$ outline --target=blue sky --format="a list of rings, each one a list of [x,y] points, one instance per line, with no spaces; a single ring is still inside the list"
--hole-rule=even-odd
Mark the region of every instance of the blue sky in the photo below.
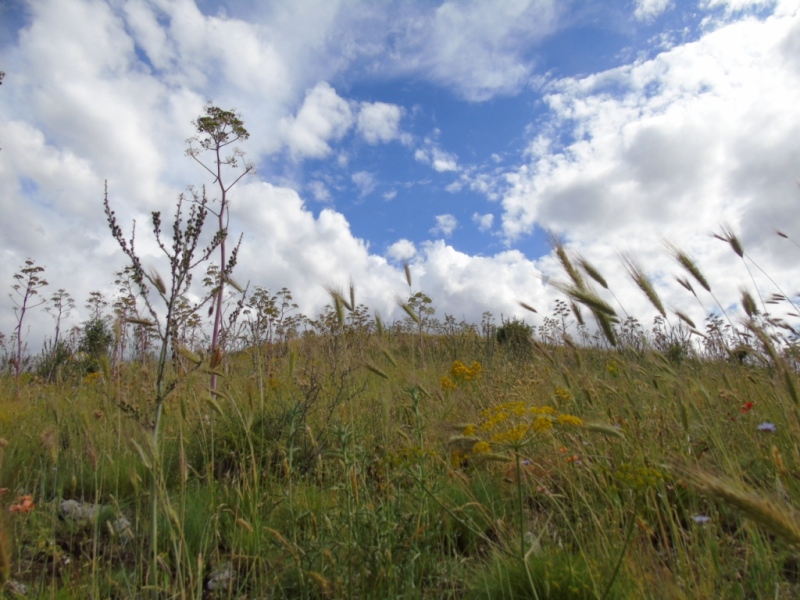
[[[111,201],[126,224],[136,218],[141,234],[150,210],[169,211],[185,186],[211,182],[184,154],[184,143],[207,100],[240,111],[252,137],[242,147],[259,171],[234,189],[231,232],[244,235],[238,278],[269,289],[291,288],[305,313],[314,315],[326,301],[324,286],[356,283],[360,301],[392,318],[395,296],[407,294],[401,263],[411,264],[415,288],[431,294],[440,312],[475,320],[484,312],[523,316],[520,299],[548,313],[559,294],[545,282],[560,275],[547,243],[546,227],[602,270],[627,309],[649,324],[654,312],[628,278],[619,254],[633,254],[655,281],[666,303],[701,320],[705,309],[673,281],[676,269],[661,241],[669,238],[695,257],[727,304],[734,304],[743,282],[770,292],[768,281],[752,281],[724,245],[709,236],[725,222],[740,234],[749,254],[776,277],[791,280],[797,257],[773,231],[778,227],[797,240],[800,166],[800,17],[797,0],[636,0],[609,2],[536,0],[419,2],[304,0],[289,2],[158,0],[6,0],[0,7],[0,69],[7,73],[0,95],[0,204],[7,217],[0,226],[0,280],[11,285],[13,272],[29,257],[46,267],[52,291],[64,286],[81,305],[92,289],[113,296],[113,273],[126,264],[108,234],[101,209],[103,182],[109,180]],[[12,303],[0,304],[0,332],[12,332]],[[143,237],[140,246],[156,269],[160,263],[156,248]],[[47,319],[31,327],[33,344],[47,333]]]

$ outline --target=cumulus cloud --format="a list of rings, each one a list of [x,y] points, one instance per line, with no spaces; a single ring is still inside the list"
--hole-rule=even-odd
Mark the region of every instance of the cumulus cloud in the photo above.
[[[357,120],[357,129],[368,144],[374,145],[389,142],[398,138],[400,134],[399,125],[403,112],[401,106],[380,102],[373,103],[363,103],[359,112]]]
[[[566,235],[570,244],[585,251],[609,270],[620,271],[616,249],[629,249],[643,258],[671,298],[683,298],[669,281],[673,266],[658,243],[660,236],[679,240],[723,277],[722,287],[735,299],[739,279],[724,262],[727,250],[707,235],[728,221],[755,257],[767,258],[777,268],[788,268],[792,260],[778,250],[779,239],[772,229],[796,222],[798,158],[800,154],[800,123],[786,118],[800,102],[800,65],[788,51],[800,30],[799,13],[779,9],[771,16],[722,24],[693,43],[672,48],[651,59],[581,79],[555,81],[546,100],[567,144],[559,146],[559,139],[533,139],[529,148],[530,161],[506,175],[511,187],[503,195],[502,227],[510,241],[544,225]]]
[[[352,125],[354,118],[349,104],[326,82],[320,82],[306,94],[305,99],[296,116],[291,118],[286,118],[281,121],[281,129],[286,143],[294,158],[323,158],[333,152],[327,141],[341,139]]]
[[[796,18],[773,18],[763,22],[745,20],[719,28],[692,44],[674,48],[651,60],[581,79],[559,81],[546,99],[556,118],[572,129],[575,141],[559,151],[537,139],[529,148],[533,161],[508,176],[513,187],[504,197],[503,227],[510,238],[530,230],[536,222],[546,222],[577,234],[595,235],[599,227],[610,233],[640,228],[643,221],[665,227],[686,228],[686,215],[700,228],[723,219],[739,221],[745,208],[749,213],[748,222],[765,226],[764,217],[780,222],[787,219],[795,189],[787,177],[800,146],[799,125],[787,124],[783,118],[800,99],[800,71],[781,51],[786,40],[797,31]],[[614,95],[606,91],[610,85],[623,92]],[[772,199],[768,204],[756,201],[765,194]]]
[[[410,241],[406,239],[401,239],[390,245],[387,250],[387,254],[393,261],[407,261],[414,257],[417,253],[415,245]]]
[[[104,179],[109,181],[111,201],[124,226],[136,219],[146,264],[163,265],[146,227],[151,210],[162,210],[166,219],[180,190],[209,181],[205,172],[183,156],[184,143],[209,97],[223,107],[241,110],[252,138],[242,148],[267,169],[302,172],[302,166],[280,162],[283,147],[297,160],[335,156],[340,170],[358,162],[358,154],[338,145],[352,131],[370,145],[398,140],[413,149],[402,106],[384,103],[359,103],[341,97],[331,84],[381,72],[381,77],[409,76],[442,85],[461,98],[476,102],[525,89],[534,75],[533,51],[558,25],[563,4],[548,0],[514,0],[496,5],[475,0],[419,5],[306,0],[250,6],[254,19],[204,14],[195,2],[43,0],[30,4],[27,24],[3,51],[8,82],[0,92],[0,209],[15,218],[0,221],[0,281],[11,282],[14,270],[29,257],[46,266],[51,288],[67,287],[81,305],[91,289],[113,294],[113,273],[126,266],[100,212]],[[414,148],[414,158],[439,172],[457,174],[452,189],[469,189],[501,202],[503,232],[509,245],[547,224],[565,237],[571,250],[587,255],[624,294],[625,309],[647,313],[647,303],[620,268],[617,250],[632,251],[653,276],[666,302],[679,305],[681,290],[669,277],[675,268],[657,243],[660,236],[672,237],[714,275],[721,274],[720,297],[735,298],[741,277],[731,275],[728,247],[707,235],[726,220],[738,231],[748,254],[791,282],[796,259],[771,231],[777,226],[795,238],[800,127],[792,116],[800,102],[800,22],[795,1],[707,0],[698,8],[726,16],[705,22],[702,38],[624,67],[578,79],[551,80],[546,89],[551,121],[542,116],[524,157],[505,152],[484,170],[469,169],[433,135]],[[518,315],[517,300],[545,306],[552,297],[542,278],[561,276],[551,255],[532,261],[513,249],[487,257],[469,256],[443,241],[396,241],[383,256],[371,253],[368,242],[354,236],[344,215],[328,207],[310,211],[297,191],[251,178],[234,187],[231,231],[245,233],[236,279],[275,289],[288,286],[309,315],[328,301],[322,283],[356,281],[360,301],[392,315],[394,294],[408,291],[401,269],[388,261],[412,260],[416,283],[434,298],[438,310],[478,320],[484,310]],[[331,186],[350,180],[364,192],[374,185],[373,167],[361,165],[334,180],[314,174],[305,189],[309,199],[328,201]],[[640,0],[636,5],[644,21],[670,6],[661,0]],[[458,223],[453,215],[441,214],[432,232],[441,237],[452,235]],[[49,322],[39,317],[30,321],[32,348],[43,340]],[[13,330],[13,312],[4,294],[0,332]],[[496,226],[485,206],[471,218],[479,229]],[[73,321],[86,317],[79,308]]]
[[[450,237],[457,227],[458,223],[456,217],[451,214],[444,214],[435,216],[436,224],[430,231],[431,234],[436,235],[440,234],[446,237]]]
[[[542,281],[542,274],[537,264],[526,258],[520,251],[510,250],[486,257],[467,255],[440,240],[426,243],[422,250],[422,257],[413,263],[412,268],[415,283],[433,298],[436,308],[457,317],[478,322],[483,311],[489,311],[498,316],[526,318],[530,316],[517,302],[523,301],[539,308],[547,306],[549,294]]]

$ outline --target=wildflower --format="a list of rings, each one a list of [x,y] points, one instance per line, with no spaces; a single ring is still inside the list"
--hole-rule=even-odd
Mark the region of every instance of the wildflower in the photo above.
[[[450,378],[446,376],[442,376],[440,380],[440,386],[443,391],[447,391],[455,389],[456,385],[454,383]]]
[[[482,366],[478,361],[474,361],[469,367],[459,360],[453,362],[450,371],[450,375],[455,382],[458,383],[470,382],[476,379],[480,376],[482,370]]]
[[[524,439],[531,428],[528,424],[523,422],[516,425],[502,432],[496,434],[492,437],[492,441],[496,443],[503,443],[513,445],[521,443]]]
[[[711,519],[709,516],[700,514],[698,514],[691,517],[694,522],[698,524],[703,524],[708,523]]]
[[[750,411],[753,407],[753,402],[746,402],[741,408],[741,413],[746,413]]]
[[[583,421],[578,417],[572,415],[566,414],[560,414],[557,419],[559,424],[566,425],[571,425],[579,427],[583,426]]]
[[[89,385],[99,381],[102,377],[102,373],[98,372],[93,372],[86,375],[83,379],[83,385]]]
[[[473,446],[472,452],[476,454],[487,453],[491,452],[491,447],[489,443],[484,441],[480,441]]]
[[[536,406],[532,406],[527,410],[532,414],[551,415],[556,414],[557,411],[553,407],[549,406],[542,406],[540,407]]]
[[[469,424],[471,425],[467,425],[463,431],[462,435],[466,437],[471,437],[475,435],[476,435],[477,429],[475,425],[473,424]]]
[[[466,466],[468,458],[467,454],[457,451],[451,452],[451,464],[454,468],[458,469]]]
[[[16,504],[9,505],[9,512],[23,512],[25,513],[30,512],[35,508],[35,504],[33,502],[33,498],[31,495],[19,496]]]
[[[557,399],[566,402],[571,401],[572,397],[571,393],[567,389],[560,386],[557,386],[554,391],[554,395],[555,395]]]
[[[757,426],[758,431],[767,432],[774,432],[778,429],[777,428],[773,423],[769,422],[763,422]]]
[[[540,416],[535,419],[532,425],[533,430],[537,432],[542,432],[547,430],[553,427],[553,422],[550,418]]]

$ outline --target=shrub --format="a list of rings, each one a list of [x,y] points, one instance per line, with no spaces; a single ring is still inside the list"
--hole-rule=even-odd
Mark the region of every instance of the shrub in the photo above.
[[[526,357],[530,355],[532,351],[532,344],[531,340],[533,329],[523,321],[514,318],[514,319],[503,322],[502,326],[497,329],[496,338],[499,344],[513,355],[519,357]]]

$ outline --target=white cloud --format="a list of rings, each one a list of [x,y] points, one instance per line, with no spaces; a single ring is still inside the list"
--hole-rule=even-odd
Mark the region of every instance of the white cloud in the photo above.
[[[548,293],[543,284],[540,270],[536,264],[528,259],[519,251],[512,250],[486,257],[466,255],[440,240],[426,243],[423,248],[422,257],[413,262],[414,284],[431,296],[440,318],[446,313],[478,323],[482,313],[487,310],[492,312],[497,319],[502,314],[506,319],[515,316],[529,319],[530,313],[521,308],[517,302],[523,301],[539,308],[546,308],[548,304]]]
[[[376,183],[373,175],[366,171],[360,171],[353,174],[351,178],[354,184],[359,188],[360,194],[363,197],[368,195],[373,192],[376,186]]]
[[[558,81],[547,100],[558,119],[571,128],[577,140],[559,152],[531,153],[534,161],[508,176],[513,187],[504,197],[503,227],[510,238],[529,230],[536,222],[545,222],[571,232],[595,235],[599,226],[609,233],[641,228],[642,222],[658,223],[659,227],[687,228],[686,215],[692,214],[691,224],[702,228],[726,219],[739,222],[744,208],[760,221],[767,216],[782,221],[789,216],[789,193],[793,194],[793,158],[800,149],[800,125],[787,124],[785,116],[800,99],[800,69],[781,53],[784,42],[797,32],[797,17],[740,22],[720,28],[692,44],[675,48],[649,61],[583,79]],[[610,84],[625,91],[620,96],[603,92]],[[771,196],[769,204],[755,201],[764,194]]]
[[[398,140],[411,149],[415,138],[400,129],[404,109],[384,103],[355,104],[339,96],[327,81],[349,81],[377,73],[389,80],[399,74],[436,82],[463,98],[476,101],[523,90],[535,74],[530,52],[557,26],[562,3],[513,0],[499,5],[471,0],[434,6],[311,0],[251,5],[254,19],[204,15],[191,0],[130,0],[126,2],[42,0],[29,4],[29,23],[3,52],[8,81],[0,92],[0,209],[15,218],[0,221],[0,280],[10,284],[14,270],[29,257],[46,266],[51,288],[66,287],[81,305],[91,289],[113,293],[113,273],[125,265],[100,212],[104,179],[109,179],[111,200],[123,226],[136,219],[146,263],[162,264],[145,226],[153,209],[169,214],[176,196],[187,184],[209,182],[206,172],[183,156],[184,144],[207,99],[241,111],[252,136],[242,148],[272,176],[272,167],[301,173],[303,167],[278,163],[276,153],[285,146],[297,159],[335,155],[342,170],[359,158],[334,144],[355,128],[368,144]],[[432,135],[414,153],[416,159],[441,172],[457,173],[455,185],[502,200],[502,228],[508,240],[534,232],[536,225],[550,225],[601,268],[630,311],[647,313],[647,303],[628,281],[618,262],[616,248],[636,252],[668,302],[680,306],[682,292],[668,277],[675,270],[656,242],[661,234],[672,237],[699,260],[721,298],[736,298],[738,283],[749,276],[729,248],[706,235],[728,220],[740,235],[747,252],[778,280],[793,281],[796,258],[771,231],[776,226],[800,240],[796,217],[800,126],[793,117],[800,100],[800,24],[795,0],[778,2],[771,17],[760,11],[774,4],[741,0],[710,0],[699,7],[726,14],[727,22],[708,21],[704,37],[645,61],[582,79],[551,82],[547,99],[553,115],[523,159],[504,152],[501,165],[525,164],[505,172],[469,170]],[[401,271],[352,234],[345,216],[327,207],[316,218],[296,192],[251,178],[234,188],[231,230],[245,233],[236,279],[276,289],[287,285],[309,315],[328,301],[322,283],[355,280],[360,301],[392,315],[394,294],[408,291]],[[485,309],[513,316],[518,299],[546,306],[550,297],[540,277],[561,277],[551,256],[532,262],[514,250],[487,257],[468,256],[442,241],[417,244],[402,239],[389,247],[387,258],[414,260],[415,283],[431,295],[440,311],[477,320]],[[51,324],[45,315],[31,316],[31,347],[39,345]],[[323,179],[308,185],[308,196],[324,201],[334,180]],[[13,312],[5,294],[0,307],[0,332],[13,330]],[[438,215],[435,235],[451,236],[458,223],[452,215]],[[366,190],[375,177],[362,170],[352,181]],[[495,227],[490,214],[475,213],[475,225]],[[640,2],[644,11],[664,4]],[[79,308],[73,322],[86,316]]]
[[[742,11],[752,8],[765,8],[776,4],[776,0],[705,0],[699,4],[706,9],[720,7],[720,6],[725,8],[726,12],[730,13]]]
[[[730,268],[729,249],[707,235],[729,221],[755,260],[763,259],[787,275],[795,262],[779,249],[781,240],[773,233],[773,228],[796,223],[800,123],[788,118],[800,103],[800,64],[793,53],[800,28],[800,13],[779,13],[761,20],[745,19],[720,26],[693,43],[675,47],[650,60],[580,79],[555,81],[547,98],[563,139],[574,139],[561,148],[557,139],[532,141],[528,163],[506,175],[511,188],[503,194],[502,229],[510,240],[533,231],[534,226],[548,226],[568,237],[569,242],[608,272],[620,272],[616,249],[633,251],[655,276],[660,290],[679,307],[687,306],[685,293],[669,282],[675,269],[658,242],[661,235],[678,241],[720,279],[719,287],[734,303],[742,274]],[[616,280],[628,299],[640,297],[623,272]],[[643,313],[652,312],[642,300]],[[789,233],[797,240],[800,229]]]
[[[669,0],[636,0],[636,7],[634,13],[635,19],[642,21],[651,21],[671,7],[673,1]]]
[[[388,247],[387,254],[393,261],[407,261],[413,258],[417,253],[415,245],[410,241],[406,239],[401,239]]]
[[[405,32],[395,42],[392,54],[380,61],[381,67],[402,72],[416,72],[450,88],[469,101],[483,101],[495,96],[515,93],[528,84],[533,72],[532,63],[524,56],[528,50],[552,32],[557,24],[561,6],[553,0],[515,0],[498,3],[471,0],[464,2],[443,2],[432,13],[401,20],[391,30]]]
[[[491,229],[493,225],[494,219],[494,215],[490,213],[481,215],[482,214],[475,212],[471,218],[481,232],[485,232]]]
[[[281,121],[281,129],[286,143],[294,158],[323,158],[333,152],[327,141],[341,139],[352,125],[354,120],[351,109],[347,101],[340,97],[328,83],[321,82],[307,92],[305,99],[295,118],[286,118]]]
[[[449,238],[458,226],[458,220],[451,214],[444,214],[435,216],[436,224],[430,231],[430,233],[435,235],[439,234]]]
[[[401,106],[380,102],[373,103],[363,103],[359,112],[357,122],[357,129],[368,144],[374,145],[389,142],[398,138],[400,134],[399,125],[403,112]]]
[[[437,172],[454,172],[459,170],[459,168],[456,155],[442,149],[435,140],[430,137],[426,137],[423,142],[423,146],[414,151],[414,158],[419,162],[429,165]]]
[[[327,202],[331,200],[331,196],[329,191],[327,187],[323,182],[319,181],[311,181],[307,186],[312,195],[314,199],[320,202]]]
[[[374,15],[384,10],[361,4],[351,9],[336,1],[279,3],[267,9],[270,17],[250,20],[204,15],[193,2],[136,1],[105,3],[80,0],[42,0],[30,6],[30,25],[19,33],[17,46],[4,47],[5,69],[14,85],[4,85],[0,97],[0,142],[3,148],[0,164],[1,206],[16,219],[0,222],[0,281],[11,282],[14,270],[30,257],[46,267],[51,289],[66,288],[81,306],[92,289],[114,295],[113,274],[127,264],[107,229],[101,206],[104,179],[109,179],[111,205],[128,233],[132,219],[137,219],[137,245],[146,264],[166,272],[159,251],[148,234],[149,211],[161,210],[167,223],[177,195],[187,184],[208,182],[207,173],[183,155],[184,141],[194,133],[190,120],[199,116],[208,97],[221,107],[239,109],[252,136],[242,148],[259,163],[286,145],[295,158],[330,156],[334,145],[356,124],[367,143],[398,140],[410,147],[413,137],[399,130],[403,109],[385,103],[363,105],[355,118],[350,104],[326,82],[368,51],[360,40],[345,34],[368,13]],[[291,288],[303,311],[313,315],[327,300],[322,283],[355,280],[360,300],[390,316],[395,308],[393,294],[407,290],[402,271],[368,250],[368,243],[353,236],[343,214],[324,208],[316,219],[295,191],[249,178],[232,189],[231,231],[245,234],[235,278],[272,289]],[[416,259],[423,284],[446,295],[437,261],[448,255],[446,246],[438,246],[432,263],[409,243],[392,247],[393,255]],[[38,348],[51,326],[46,316],[31,314],[30,348]],[[455,156],[429,147],[427,160],[435,168],[454,168]],[[0,314],[0,332],[13,330],[13,313],[6,299]],[[311,180],[309,195],[324,201],[330,194],[324,182]],[[362,44],[353,54],[333,52],[344,38]],[[449,305],[437,297],[437,309],[465,314],[464,301]],[[505,73],[493,84],[479,83],[482,90],[503,89]],[[342,168],[347,166],[348,152],[335,149]],[[79,307],[71,325],[87,316]],[[418,67],[430,74],[438,62]],[[494,301],[469,317],[498,305]],[[513,48],[500,51],[511,57]],[[355,182],[370,183],[361,175]],[[382,37],[376,51],[383,53]]]

